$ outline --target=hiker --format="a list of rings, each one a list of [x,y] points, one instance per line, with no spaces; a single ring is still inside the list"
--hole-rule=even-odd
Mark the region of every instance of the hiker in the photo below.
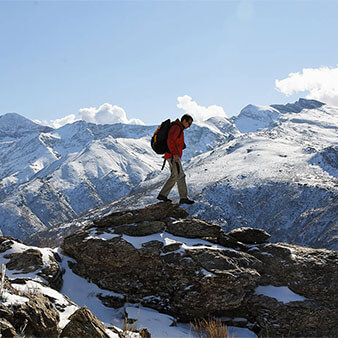
[[[173,187],[177,183],[180,200],[180,204],[193,204],[195,201],[188,199],[187,187],[186,185],[185,174],[182,165],[181,160],[183,149],[185,148],[184,137],[184,130],[190,127],[193,121],[193,119],[190,115],[186,114],[181,117],[181,120],[177,119],[172,124],[170,128],[168,133],[167,144],[170,152],[165,152],[164,157],[170,166],[171,175],[161,190],[156,199],[167,202],[172,202],[168,199],[168,195]]]

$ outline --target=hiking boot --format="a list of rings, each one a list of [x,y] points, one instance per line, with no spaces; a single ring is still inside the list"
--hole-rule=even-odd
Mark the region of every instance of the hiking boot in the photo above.
[[[165,196],[160,194],[157,196],[157,199],[165,202],[170,202],[171,204],[172,200],[169,199]]]
[[[180,199],[180,204],[193,204],[196,203],[192,200],[187,199],[189,198],[184,198]]]

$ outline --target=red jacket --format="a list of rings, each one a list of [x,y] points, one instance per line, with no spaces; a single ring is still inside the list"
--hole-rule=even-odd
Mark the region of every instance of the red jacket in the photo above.
[[[171,158],[174,155],[179,155],[180,159],[182,156],[183,150],[185,146],[184,141],[184,131],[183,133],[184,127],[183,125],[178,118],[176,121],[174,121],[172,126],[169,130],[167,141],[168,147],[170,151],[170,153],[165,152],[164,158],[167,159]]]

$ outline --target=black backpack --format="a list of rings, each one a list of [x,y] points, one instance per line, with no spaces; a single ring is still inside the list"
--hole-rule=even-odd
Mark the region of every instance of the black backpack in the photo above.
[[[163,121],[159,127],[158,127],[153,136],[151,140],[151,146],[154,151],[158,154],[163,154],[166,152],[170,153],[170,151],[167,144],[167,141],[169,130],[173,124],[170,120],[171,119],[166,119],[168,120]],[[178,137],[178,138],[181,136],[182,130],[181,131]]]

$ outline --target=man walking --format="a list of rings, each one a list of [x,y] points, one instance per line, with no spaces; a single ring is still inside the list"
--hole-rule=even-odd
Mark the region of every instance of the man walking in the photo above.
[[[180,200],[180,204],[192,204],[195,202],[189,199],[188,200],[188,195],[184,171],[182,166],[181,159],[183,151],[185,147],[184,138],[184,130],[190,127],[193,121],[193,119],[190,115],[186,114],[182,116],[181,120],[177,119],[173,123],[169,130],[167,141],[167,144],[170,152],[165,153],[164,157],[170,166],[171,175],[161,190],[157,198],[159,200],[167,202],[172,202],[168,199],[168,195],[173,187],[177,183]]]

